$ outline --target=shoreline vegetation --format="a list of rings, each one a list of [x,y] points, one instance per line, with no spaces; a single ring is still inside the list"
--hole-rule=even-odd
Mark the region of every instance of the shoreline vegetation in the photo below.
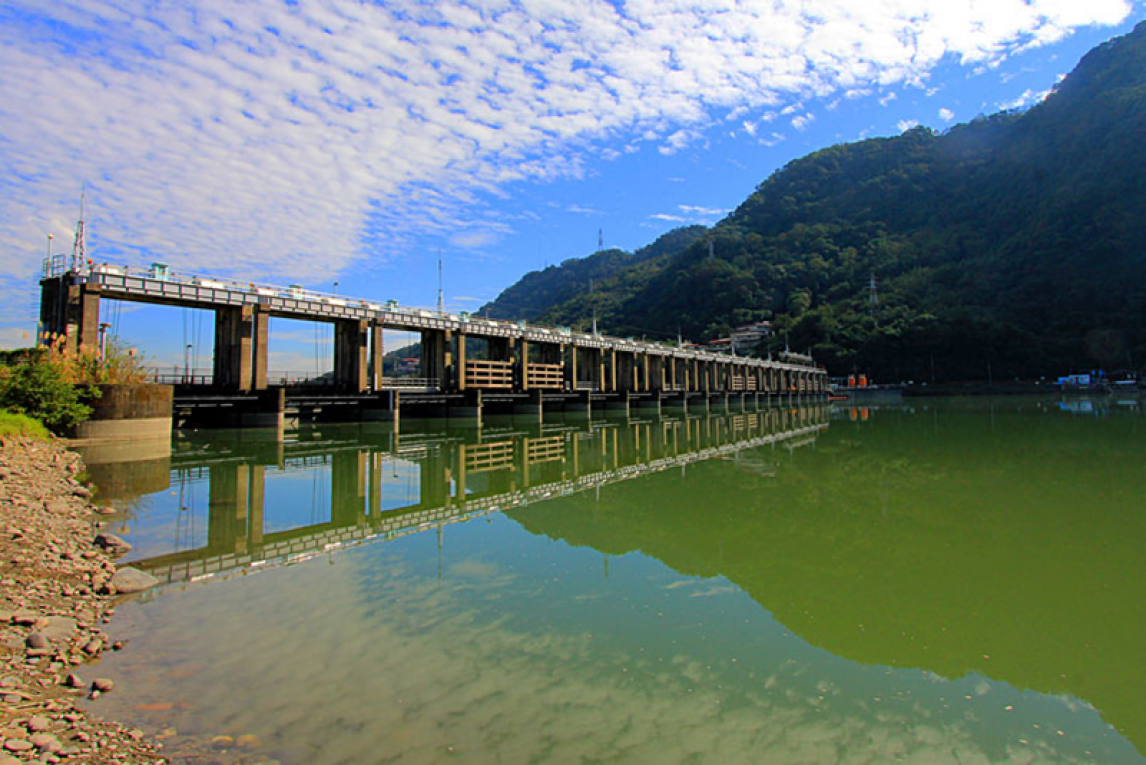
[[[167,762],[160,752],[163,744],[148,740],[143,731],[90,715],[82,702],[114,690],[114,683],[99,675],[99,657],[104,651],[122,649],[101,630],[113,614],[118,596],[150,585],[131,579],[142,572],[129,568],[117,569],[114,558],[129,549],[119,538],[100,532],[101,518],[112,510],[92,504],[90,491],[78,480],[84,468],[81,458],[59,442],[45,439],[42,426],[26,417],[0,412],[0,765],[27,762],[65,762],[138,764]]]

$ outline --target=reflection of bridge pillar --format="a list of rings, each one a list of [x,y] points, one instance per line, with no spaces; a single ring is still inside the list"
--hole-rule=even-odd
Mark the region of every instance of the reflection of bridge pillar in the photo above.
[[[265,467],[260,464],[252,464],[250,468],[249,489],[249,509],[247,523],[247,531],[249,546],[248,550],[256,550],[262,547],[264,534],[264,501],[265,479]]]
[[[368,388],[368,373],[367,362],[369,321],[363,320],[340,320],[335,323],[334,360],[334,383],[338,389],[357,392],[366,392]]]
[[[331,522],[337,528],[361,525],[365,522],[366,502],[367,453],[360,451],[340,451],[333,453],[331,460]]]
[[[209,466],[208,549],[219,554],[245,552],[247,540],[247,520],[249,501],[249,466],[245,464],[224,463]]]
[[[425,459],[419,461],[419,484],[420,488],[419,497],[420,505],[424,508],[435,508],[445,506],[449,500],[451,475],[444,445],[430,448]]]
[[[452,362],[452,356],[450,348],[452,338],[450,330],[422,330],[421,335],[422,356],[421,361],[421,373],[422,377],[437,381],[437,385],[443,390],[450,390],[451,384],[449,377],[449,372]]]
[[[254,307],[247,305],[242,306],[223,306],[216,309],[215,320],[214,385],[229,390],[247,391],[251,390],[252,357],[251,350],[252,346]]]

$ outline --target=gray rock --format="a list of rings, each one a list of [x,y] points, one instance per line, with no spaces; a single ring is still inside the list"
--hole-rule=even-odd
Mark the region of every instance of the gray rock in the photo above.
[[[35,715],[28,720],[27,725],[28,730],[34,733],[41,733],[47,731],[50,727],[50,720],[46,717],[42,715]]]
[[[106,678],[98,678],[92,682],[92,686],[93,690],[103,693],[110,692],[114,687],[114,681]]]
[[[111,583],[118,593],[133,593],[145,591],[159,584],[159,580],[150,574],[133,567],[124,567],[116,572],[112,578]]]
[[[64,684],[70,688],[83,688],[85,685],[84,681],[76,673],[71,673],[67,675]]]
[[[48,649],[51,645],[51,641],[43,634],[39,632],[33,632],[26,638],[25,643],[29,649],[37,650]]]
[[[47,619],[48,623],[41,631],[52,643],[66,642],[74,635],[77,629],[77,624],[76,620],[70,617],[60,616],[52,616]]]
[[[106,532],[102,532],[95,537],[94,544],[114,554],[120,554],[125,553],[131,550],[132,546],[124,540],[113,534]]]
[[[42,751],[57,752],[63,749],[63,746],[55,736],[44,733],[40,733],[30,737],[29,742]]]

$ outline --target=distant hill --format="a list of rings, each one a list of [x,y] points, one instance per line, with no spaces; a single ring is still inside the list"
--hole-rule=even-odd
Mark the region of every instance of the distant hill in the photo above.
[[[590,294],[590,289],[604,293],[616,287],[617,274],[635,270],[639,272],[655,270],[705,235],[707,229],[702,226],[688,226],[675,229],[663,235],[651,244],[632,253],[616,249],[603,250],[584,258],[569,259],[556,266],[528,273],[519,281],[502,292],[495,300],[479,309],[480,314],[496,318],[533,320],[560,304],[585,298]]]
[[[713,230],[713,258],[701,229],[682,230],[656,254],[606,252],[528,275],[490,304],[491,314],[587,327],[595,310],[601,330],[626,335],[658,332],[708,340],[747,320],[770,319],[778,332],[772,350],[789,342],[794,349],[809,350],[835,374],[858,369],[885,380],[972,379],[1051,375],[1098,366],[1110,369],[1145,366],[1146,348],[1146,24],[1091,51],[1045,101],[1024,112],[1003,112],[939,133],[920,127],[898,136],[833,146],[794,161],[774,174]]]

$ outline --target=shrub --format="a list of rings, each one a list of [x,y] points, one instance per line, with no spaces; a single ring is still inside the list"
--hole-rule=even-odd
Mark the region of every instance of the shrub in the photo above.
[[[69,379],[64,365],[42,349],[35,349],[23,355],[22,359],[0,370],[0,407],[37,419],[54,432],[61,433],[75,426],[90,416],[92,409],[84,401],[99,397],[99,390],[89,385],[77,385]]]

